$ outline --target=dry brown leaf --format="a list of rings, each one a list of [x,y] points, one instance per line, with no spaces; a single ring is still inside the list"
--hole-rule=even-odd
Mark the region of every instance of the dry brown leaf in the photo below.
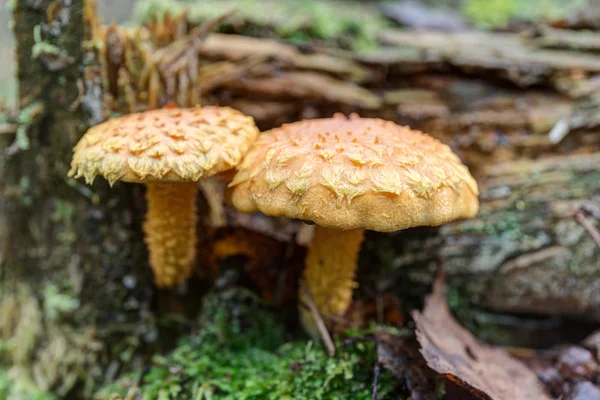
[[[418,351],[418,344],[414,339],[393,334],[383,331],[377,331],[374,335],[374,339],[377,345],[378,363],[383,367],[391,372],[395,378],[403,382],[407,389],[410,393],[413,400],[436,400],[436,395],[438,382],[434,372],[429,369]]]
[[[440,275],[434,284],[433,292],[426,300],[423,312],[414,311],[413,316],[417,328],[416,332],[421,348],[421,352],[425,358],[429,367],[468,390],[479,399],[506,400],[525,400],[529,399],[544,400],[550,398],[544,391],[535,374],[520,362],[508,355],[504,350],[481,343],[472,335],[458,324],[451,314],[445,299],[443,280]]]

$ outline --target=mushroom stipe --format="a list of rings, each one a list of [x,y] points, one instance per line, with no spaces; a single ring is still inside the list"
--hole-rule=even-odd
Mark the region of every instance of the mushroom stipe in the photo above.
[[[192,275],[196,252],[197,237],[196,233],[197,213],[196,199],[198,191],[195,182],[189,183],[152,183],[146,184],[146,194],[148,205],[147,216],[143,226],[145,240],[149,254],[150,265],[152,269],[158,286],[163,287],[170,287]]]
[[[357,285],[355,279],[355,270],[352,266],[356,265],[362,242],[364,238],[365,229],[357,229],[346,231],[336,231],[321,227],[317,225],[311,242],[309,246],[305,264],[304,276],[315,304],[320,305],[319,310],[324,317],[343,314],[351,304],[353,290]],[[303,325],[314,338],[319,333],[314,330],[313,318],[310,313],[303,311],[301,315]],[[300,300],[304,301],[304,293],[300,292]]]
[[[149,252],[150,264],[158,287],[171,287],[185,281],[193,272],[196,250],[196,211],[197,181],[231,169],[238,164],[258,135],[258,131],[252,118],[228,107],[209,106],[181,109],[172,107],[131,114],[107,121],[88,130],[75,147],[69,176],[83,177],[90,185],[98,174],[105,177],[111,185],[117,181],[147,184],[148,211],[144,225],[145,239]]]

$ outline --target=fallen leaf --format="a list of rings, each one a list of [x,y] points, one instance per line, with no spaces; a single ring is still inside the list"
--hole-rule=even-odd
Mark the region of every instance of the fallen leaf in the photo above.
[[[383,331],[377,331],[374,335],[374,339],[377,345],[378,360],[378,364],[390,371],[394,377],[402,382],[410,392],[412,400],[435,400],[437,389],[439,382],[436,375],[426,364],[423,358],[419,353],[418,344],[413,337],[405,337],[393,334]]]
[[[471,334],[459,325],[451,314],[445,299],[443,279],[441,275],[434,283],[433,292],[426,300],[424,311],[413,311],[413,318],[416,324],[416,334],[421,347],[421,352],[430,368],[445,376],[451,381],[468,390],[478,399],[504,400],[533,399],[539,400],[550,399],[543,389],[535,374],[523,364],[510,356],[503,350],[481,343]]]

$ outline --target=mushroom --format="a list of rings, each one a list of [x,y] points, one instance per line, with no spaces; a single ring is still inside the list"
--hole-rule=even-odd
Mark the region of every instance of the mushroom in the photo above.
[[[196,211],[197,181],[231,169],[239,163],[259,133],[252,118],[228,107],[198,106],[190,109],[166,108],[131,114],[110,120],[89,129],[76,146],[68,176],[78,178],[83,176],[88,184],[92,184],[97,174],[103,176],[111,186],[117,181],[145,183],[148,209],[143,229],[149,253],[150,265],[154,273],[156,286],[171,287],[182,282],[192,274],[196,251]]]
[[[312,299],[320,312],[327,316],[338,316],[344,313],[351,303],[358,257],[365,229],[382,232],[392,232],[416,226],[437,226],[453,220],[475,216],[478,210],[478,191],[477,184],[467,169],[449,147],[426,134],[379,119],[361,118],[354,114],[347,118],[339,113],[332,118],[309,120],[288,124],[261,134],[238,167],[237,172],[230,184],[232,204],[242,212],[260,212],[269,216],[283,216],[316,224],[314,236],[309,246],[305,264],[304,278]],[[302,323],[309,332],[315,333],[311,315],[301,308]],[[304,291],[300,291],[300,298],[305,300]]]

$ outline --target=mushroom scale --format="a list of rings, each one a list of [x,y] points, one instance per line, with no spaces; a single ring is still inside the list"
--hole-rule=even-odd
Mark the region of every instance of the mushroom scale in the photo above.
[[[326,314],[342,314],[350,304],[357,258],[364,229],[385,232],[391,232],[417,226],[436,226],[453,220],[472,217],[478,212],[478,191],[477,184],[467,169],[449,147],[428,135],[381,119],[360,118],[354,114],[348,117],[338,114],[332,118],[300,121],[261,134],[237,169],[237,173],[230,185],[232,204],[241,211],[262,213],[271,216],[283,216],[317,224],[316,237],[310,244],[304,273],[309,290],[319,310]],[[345,241],[337,237],[340,231],[357,231]],[[312,327],[306,325],[311,316],[302,315],[307,330],[312,331]]]
[[[196,231],[196,202],[197,190],[195,182],[235,167],[242,159],[259,133],[252,118],[228,107],[208,106],[185,109],[167,108],[131,114],[110,120],[89,129],[75,147],[69,177],[84,177],[88,184],[92,183],[97,175],[101,175],[112,185],[117,181],[147,184],[148,212],[144,228],[150,259],[157,287],[170,287],[184,281],[192,274],[195,257]]]
[[[345,230],[361,228],[384,232],[391,232],[421,225],[436,226],[455,219],[473,216],[478,208],[478,186],[467,169],[449,147],[428,135],[384,120],[352,117],[339,117],[302,121],[286,125],[261,134],[237,169],[237,173],[230,185],[233,189],[232,202],[239,210],[314,222],[322,227]]]

